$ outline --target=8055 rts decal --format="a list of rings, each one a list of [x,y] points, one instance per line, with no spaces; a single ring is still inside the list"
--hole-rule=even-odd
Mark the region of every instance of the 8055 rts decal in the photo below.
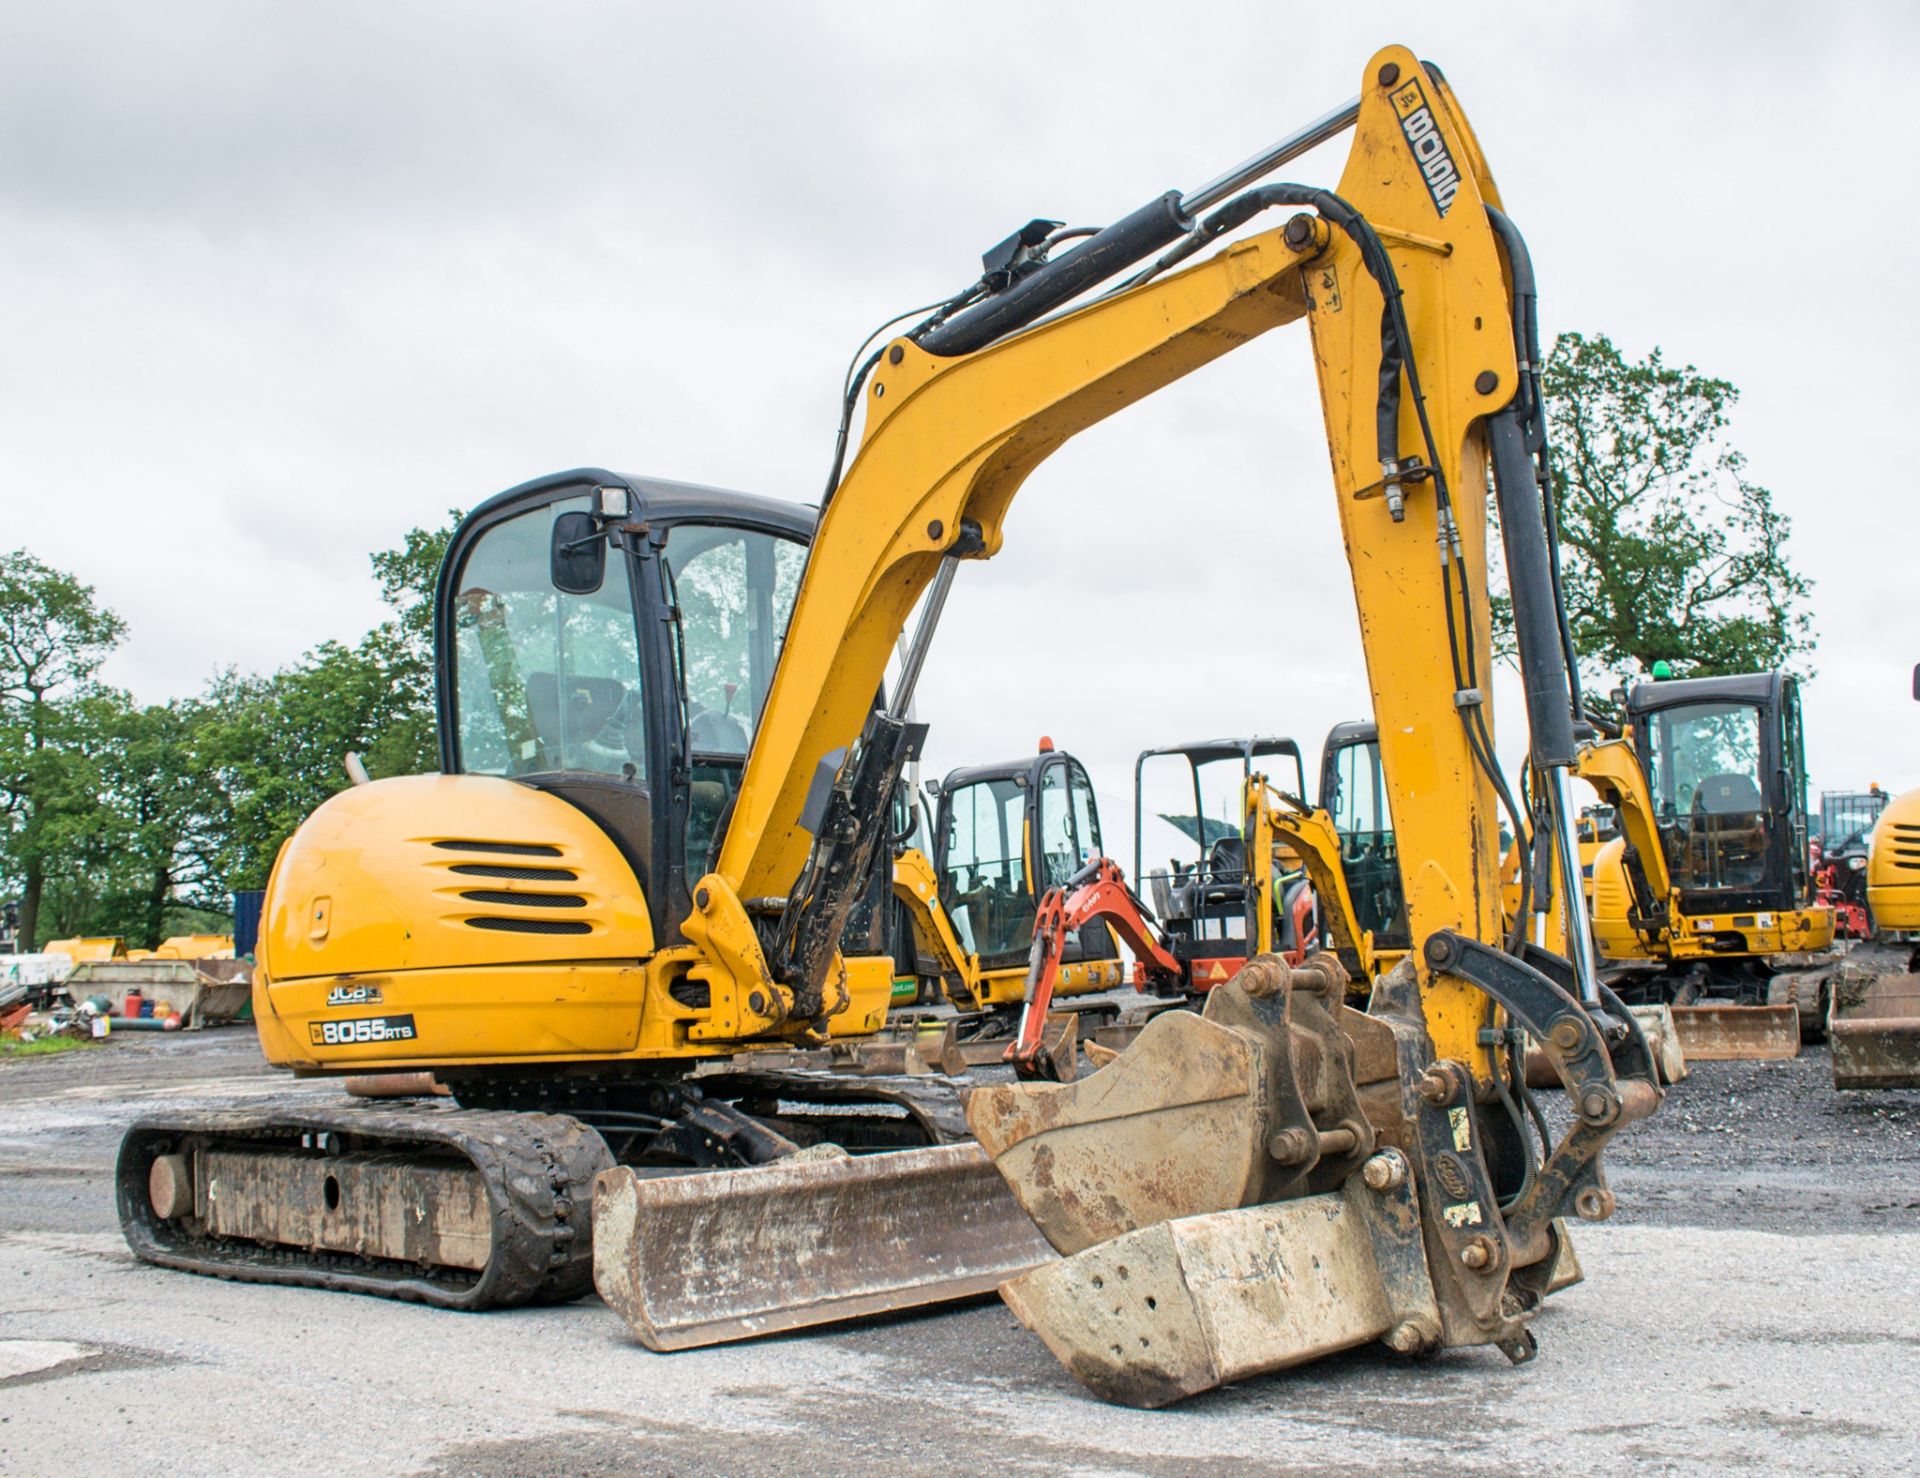
[[[406,1014],[391,1016],[361,1017],[310,1023],[310,1037],[313,1045],[334,1046],[416,1040],[415,1016]]]
[[[1389,94],[1404,136],[1422,173],[1429,193],[1440,216],[1445,218],[1461,185],[1459,170],[1448,149],[1420,82],[1416,79],[1410,79]]]

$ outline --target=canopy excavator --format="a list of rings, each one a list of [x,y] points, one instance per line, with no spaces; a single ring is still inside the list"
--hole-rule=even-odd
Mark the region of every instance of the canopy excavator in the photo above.
[[[1803,1021],[1787,978],[1833,944],[1834,912],[1816,897],[1809,855],[1803,739],[1797,683],[1789,674],[1767,673],[1639,683],[1627,692],[1623,733],[1582,747],[1575,770],[1615,809],[1620,835],[1599,848],[1592,865],[1593,925],[1600,951],[1615,968],[1611,983],[1630,1004],[1669,1005],[1683,1055],[1702,1060],[1792,1057],[1799,1051]]]
[[[589,1240],[597,1289],[656,1348],[736,1337],[996,1288],[1084,1382],[1108,1398],[1146,1405],[1376,1339],[1405,1352],[1490,1344],[1525,1360],[1539,1298],[1571,1272],[1564,1218],[1609,1216],[1603,1149],[1660,1101],[1643,1038],[1603,983],[1583,920],[1558,958],[1502,920],[1498,810],[1539,847],[1530,900],[1548,892],[1546,855],[1578,876],[1570,782],[1580,706],[1557,596],[1531,264],[1465,117],[1441,72],[1394,46],[1368,62],[1360,96],[1198,189],[1168,192],[1091,235],[1035,220],[987,253],[982,275],[861,363],[848,383],[841,443],[864,405],[858,452],[835,462],[809,551],[800,513],[740,497],[585,471],[526,486],[477,510],[452,545],[435,600],[444,775],[358,786],[318,810],[277,861],[254,1006],[268,1058],[303,1074],[431,1069],[461,1105],[436,1111],[256,1108],[143,1119],[123,1144],[118,1189],[129,1242],[149,1260],[236,1277],[322,1284],[463,1305],[573,1296]],[[924,1083],[753,1071],[754,1056],[877,1029],[893,973],[870,934],[895,785],[921,737],[905,716],[947,592],[962,564],[998,553],[1014,494],[1066,439],[1274,328],[1308,321],[1413,950],[1354,1011],[1336,957],[1256,958],[1194,1011],[1164,1012],[1112,1063],[1074,1084],[986,1084],[965,1101],[969,1143]],[[1487,581],[1487,487],[1496,494],[1525,687],[1536,804],[1523,814],[1494,759]],[[1522,1034],[1546,1043],[1574,1111],[1554,1143],[1524,1107]],[[1353,145],[1338,190],[1270,181],[1282,164],[1350,129]],[[876,702],[896,639],[920,607],[899,680]],[[1251,563],[1241,597],[1258,609],[1270,571]],[[658,1174],[665,1161],[738,1167]]]

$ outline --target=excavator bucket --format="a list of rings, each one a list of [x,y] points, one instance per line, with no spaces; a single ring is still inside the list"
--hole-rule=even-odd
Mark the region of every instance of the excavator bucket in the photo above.
[[[991,1293],[1008,1279],[1054,1258],[1053,1251],[977,1145],[966,1143],[858,1156],[810,1151],[771,1164],[736,1170],[648,1175],[623,1166],[604,1171],[595,1183],[593,1280],[603,1300],[624,1318],[643,1345],[661,1351],[698,1347]]]
[[[1709,1003],[1671,1007],[1671,1016],[1681,1051],[1687,1061],[1764,1060],[1791,1059],[1799,1054],[1801,1034],[1799,1012],[1793,1004],[1760,1006],[1725,1003]]]
[[[1920,974],[1844,967],[1834,982],[1828,1028],[1834,1083],[1840,1089],[1920,1088]]]

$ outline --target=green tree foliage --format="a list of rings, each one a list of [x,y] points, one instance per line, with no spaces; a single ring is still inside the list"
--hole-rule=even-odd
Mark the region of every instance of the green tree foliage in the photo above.
[[[19,889],[22,936],[41,938],[40,913],[49,873],[97,811],[98,780],[91,752],[88,701],[95,695],[97,671],[125,634],[125,622],[98,602],[92,588],[21,550],[0,556],[0,826],[6,871]]]
[[[1558,337],[1543,373],[1553,447],[1566,603],[1588,685],[1604,689],[1608,676],[1640,677],[1664,659],[1677,677],[1801,667],[1813,649],[1809,582],[1792,567],[1786,548],[1791,525],[1767,489],[1748,479],[1745,458],[1725,439],[1737,388],[1692,368],[1669,365],[1657,348],[1640,361],[1627,358],[1607,337],[1568,333]],[[1502,611],[1496,626],[1511,629]]]
[[[441,529],[411,531],[401,546],[372,555],[372,569],[394,614],[355,644],[327,641],[281,671],[263,676],[227,670],[197,699],[146,706],[96,680],[101,664],[125,635],[124,622],[97,603],[92,588],[20,551],[0,558],[0,893],[21,898],[22,934],[35,943],[72,934],[119,934],[133,947],[150,947],[169,935],[220,925],[234,890],[262,886],[282,842],[315,807],[348,783],[345,755],[358,751],[374,776],[426,771],[438,764],[433,699],[431,595],[457,516]]]
[[[312,810],[347,784],[346,754],[358,752],[372,777],[429,772],[438,766],[432,654],[432,597],[437,571],[460,517],[456,511],[439,530],[413,529],[399,547],[371,555],[373,571],[394,614],[354,645],[325,642],[288,667],[267,677],[228,671],[215,680],[204,702],[213,715],[199,733],[197,765],[213,791],[208,869],[229,891],[263,887],[279,847]]]

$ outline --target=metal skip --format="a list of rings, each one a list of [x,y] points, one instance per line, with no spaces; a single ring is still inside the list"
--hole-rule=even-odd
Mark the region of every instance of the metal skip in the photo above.
[[[1908,973],[1870,975],[1860,979],[1845,971],[1834,983],[1828,1030],[1835,1087],[1845,1089],[1920,1088],[1920,974]]]
[[[1672,1007],[1673,1026],[1686,1061],[1762,1060],[1790,1059],[1798,1055],[1800,1047],[1800,1017],[1795,1005],[1757,1006],[1729,1004],[1697,1004]]]
[[[661,1351],[691,1348],[985,1294],[1056,1255],[977,1144],[968,1143],[857,1156],[802,1156],[745,1169],[647,1176],[619,1166],[597,1177],[594,1201],[594,1268],[596,1289],[648,1348]]]

